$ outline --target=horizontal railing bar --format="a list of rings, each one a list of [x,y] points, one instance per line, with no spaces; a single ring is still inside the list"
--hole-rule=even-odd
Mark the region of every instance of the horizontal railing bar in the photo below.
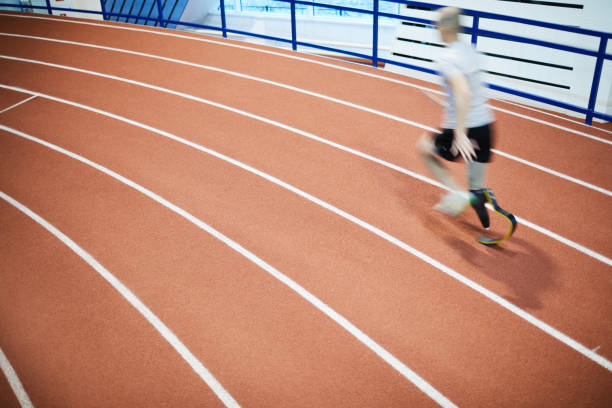
[[[145,15],[133,15],[118,13],[106,12],[105,14],[108,16],[118,17],[133,18],[138,20],[149,21],[153,21],[157,22],[159,20],[155,17],[148,17]],[[166,21],[167,20],[161,20],[162,23]],[[68,11],[72,11],[69,8]],[[99,12],[98,12],[98,14],[103,14]],[[129,23],[132,24],[136,24],[134,23]],[[55,10],[55,8],[52,9]],[[140,25],[142,24],[137,24]]]
[[[598,52],[571,46],[563,45],[541,40],[532,39],[525,37],[486,30],[476,30],[479,35],[505,40],[541,46],[594,57],[598,57]],[[612,37],[612,33],[608,33],[582,29],[544,22],[464,9],[465,13],[480,17],[515,22],[582,34],[603,37]],[[593,111],[571,104],[493,84],[485,84],[491,89],[541,102],[583,114],[590,114],[594,117],[612,122],[612,116],[604,113]],[[372,15],[374,11],[333,5],[302,0],[275,0],[290,3],[301,4],[310,6],[328,8]],[[373,56],[305,42],[296,41],[296,45],[344,54],[368,60]],[[94,14],[127,18],[143,18],[138,15],[69,8],[51,7],[51,10]],[[227,32],[287,43],[292,43],[291,39],[276,37],[239,30],[227,29]],[[382,58],[378,58],[378,61],[436,75],[436,70]],[[434,25],[435,21],[387,13],[379,12],[379,16],[414,22],[429,25]],[[180,21],[160,19],[162,24],[171,24],[222,31],[221,27],[210,26]],[[388,2],[433,8],[440,7],[434,4],[401,0],[382,0]],[[0,7],[15,8],[21,9],[25,6],[4,3],[0,3]],[[32,5],[25,8],[49,10],[47,6],[36,6]],[[600,56],[608,60],[612,58],[612,54],[604,54]],[[473,31],[468,27],[464,28],[467,33]]]
[[[415,17],[410,16],[400,15],[383,12],[378,12],[379,16],[381,16],[394,19],[398,19],[404,21],[409,21],[428,25],[435,26],[436,22],[432,20],[423,19]]]
[[[612,115],[607,114],[594,111],[592,114],[592,116],[606,121],[608,122],[612,122]]]
[[[481,17],[532,25],[559,30],[593,36],[612,38],[612,33],[585,29],[521,18],[467,9],[462,9],[466,14],[475,15]],[[367,14],[373,14],[372,10],[354,8],[322,3],[318,3],[300,0],[294,0],[296,4],[311,5],[309,6],[335,9]],[[435,21],[381,12],[378,12],[380,16],[391,18],[417,22],[425,24],[435,24]],[[434,8],[441,7],[440,5],[402,0],[380,0],[382,1],[426,7]],[[26,6],[4,3],[0,3],[0,7],[43,9],[47,10],[47,6],[38,6],[30,5]],[[85,13],[102,14],[101,11],[52,7],[52,10],[81,12]],[[128,14],[112,13],[108,12],[107,15],[116,16],[140,17]],[[275,0],[282,2],[291,3],[293,0]],[[612,55],[606,53],[606,58],[611,59]]]
[[[73,9],[69,8],[51,7],[51,10],[76,12],[94,14],[98,14],[103,15],[102,11],[89,10],[83,9]],[[35,9],[44,9],[46,12],[49,8],[45,6],[36,6],[32,5],[26,6],[17,5],[5,3],[0,3],[0,7],[20,8]]]
[[[260,34],[244,31],[227,28],[226,31],[229,33],[241,34],[270,40],[283,42],[287,43],[291,43],[291,39],[287,39],[279,37],[276,37]]]
[[[500,39],[531,44],[589,56],[598,56],[596,51],[589,50],[576,47],[553,43],[547,41],[531,39],[526,37],[518,36],[486,30],[478,30],[478,33],[482,35]],[[380,17],[381,16],[432,25],[436,23],[434,21],[379,12]],[[102,11],[52,7],[52,10],[77,12],[81,12],[93,14],[102,14]],[[362,12],[373,15],[372,11],[356,9],[332,5],[326,5],[330,8]],[[106,15],[115,17],[134,18],[142,18],[141,16],[128,14],[106,12]],[[322,4],[297,0],[295,2],[301,4],[322,6]],[[0,3],[0,7],[15,7],[15,5]],[[48,9],[43,6],[29,6],[29,8],[44,9]],[[177,23],[162,19],[162,23],[178,24]],[[605,54],[604,59],[612,59],[612,54]],[[470,27],[465,27],[465,33],[471,33]],[[290,3],[292,0],[275,0]],[[392,2],[401,2],[399,0]],[[391,0],[382,0],[385,1],[393,1]],[[276,40],[276,37],[271,38]]]
[[[532,25],[559,30],[581,34],[600,37],[612,37],[612,33],[594,30],[585,29],[558,24],[545,22],[534,20],[480,11],[469,9],[461,9],[466,14],[486,18]],[[368,14],[373,14],[372,10],[354,8],[335,5],[322,3],[318,3],[300,0],[274,0],[277,1],[290,3],[293,1],[297,4],[301,4],[327,8],[351,11]],[[432,8],[435,9],[443,7],[442,5],[404,0],[379,0],[388,2]],[[379,12],[380,15],[391,18],[405,19],[409,16],[403,16],[394,14]],[[427,24],[431,24],[436,22],[429,21]],[[419,19],[424,22],[429,20]]]
[[[66,8],[58,7],[51,7],[51,11],[62,11],[84,13],[95,14],[116,17],[132,18],[142,20],[146,20],[147,18],[146,16],[135,15],[131,14],[116,13],[108,12],[103,13],[102,11],[81,9]],[[46,6],[29,6],[25,8],[49,10]],[[0,3],[0,7],[13,7],[15,6],[4,3]],[[148,18],[148,19],[152,21],[159,21],[155,18]],[[168,21],[166,20],[162,20],[162,23]]]
[[[310,43],[298,41],[297,40],[296,44],[302,46],[323,50],[327,51],[340,53],[356,57],[365,59],[369,60],[373,59],[371,55],[364,54],[343,50]]]
[[[485,85],[491,89],[538,101],[569,110],[584,114],[585,114],[589,111],[585,108],[563,102],[540,96],[532,94],[493,84],[487,84]],[[437,71],[423,67],[418,66],[381,58],[379,58],[379,61],[412,69],[431,74],[438,75]],[[599,113],[597,117],[605,116],[607,115]]]
[[[554,29],[586,35],[601,37],[612,37],[612,33],[575,27],[568,26],[560,24],[545,22],[523,18],[503,15],[499,14],[462,8],[462,13],[470,15],[477,16],[481,18],[487,18],[513,22],[537,26]],[[403,0],[379,0],[382,1],[430,8],[437,9],[443,7],[443,6],[436,4]]]
[[[361,9],[350,7],[343,6],[318,3],[302,0],[276,0],[274,1],[290,3],[293,2],[296,4],[300,4],[305,5],[322,8],[327,8],[355,12],[359,13],[372,15],[374,11],[366,9]]]
[[[436,75],[437,75],[437,71],[427,68],[401,62],[387,59],[383,58],[378,58],[379,61],[390,64],[407,68],[412,69],[431,74]]]
[[[170,24],[181,25],[197,28],[211,29],[217,31],[222,31],[222,27],[204,25],[182,21],[168,20],[163,20]]]
[[[584,114],[588,113],[588,109],[571,104],[525,92],[516,90],[502,86],[487,83],[486,86],[494,90],[503,92],[526,98],[562,108]]]
[[[548,41],[532,39],[530,38],[510,34],[500,33],[492,31],[478,29],[478,36],[485,36],[499,39],[525,43],[533,45],[543,46],[543,47],[556,49],[573,53],[591,56],[598,56],[598,52],[581,48],[560,44],[553,43]],[[612,55],[608,54],[606,55],[612,57]]]
[[[591,56],[598,56],[597,51],[590,50],[539,40],[519,36],[478,29],[478,34],[506,40],[515,41],[532,44],[574,53]],[[424,19],[381,12],[378,12],[379,16],[431,25],[436,25],[435,21]],[[317,3],[299,0],[294,0],[296,4],[303,4],[342,10],[346,10],[359,12],[372,15],[374,12],[367,10],[351,8],[333,5],[325,5]],[[412,2],[406,3],[405,1],[381,0],[405,4],[415,4]],[[463,27],[466,33],[471,33],[471,27]],[[612,54],[605,54],[604,58],[608,59],[612,59]],[[291,3],[293,0],[275,0],[277,1]],[[567,27],[565,26],[557,25],[560,27]],[[602,33],[611,35],[612,33]],[[426,5],[426,3],[418,3]],[[588,34],[591,35],[598,35],[596,34]],[[592,33],[599,33],[594,31]]]
[[[158,21],[157,19],[153,17],[149,17],[142,15],[133,15],[118,13],[106,12],[105,14],[108,16],[116,17],[133,18],[139,20],[143,20],[143,22],[147,20],[152,21]],[[68,9],[65,11],[73,11],[75,10]],[[57,10],[56,8],[52,8],[52,10]],[[98,14],[103,14],[100,12],[98,12]],[[134,23],[129,23],[132,24],[136,24]]]

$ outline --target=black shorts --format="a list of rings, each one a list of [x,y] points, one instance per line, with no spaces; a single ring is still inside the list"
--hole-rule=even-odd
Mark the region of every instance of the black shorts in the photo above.
[[[475,150],[476,154],[476,161],[486,163],[491,160],[491,151],[493,135],[492,126],[490,123],[479,127],[469,128],[467,132],[468,139],[473,139],[478,143],[479,149]],[[452,155],[451,148],[454,137],[454,133],[453,129],[442,129],[440,134],[434,135],[434,142],[438,156],[450,161],[455,161],[460,155],[459,153]]]

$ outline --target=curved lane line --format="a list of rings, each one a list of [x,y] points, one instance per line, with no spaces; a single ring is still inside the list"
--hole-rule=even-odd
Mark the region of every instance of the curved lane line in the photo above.
[[[114,115],[111,116],[118,119],[179,142],[232,164],[288,190],[334,213],[367,230],[427,263],[479,293],[580,353],[608,370],[612,372],[612,363],[575,340],[516,306],[505,299],[422,252],[374,226],[328,203],[281,180],[237,160],[164,131]],[[216,237],[245,256],[280,280],[345,328],[426,393],[437,402],[438,392],[402,363],[313,295],[281,273],[245,249],[190,214],[141,186],[97,164],[57,146],[0,124],[0,129],[36,142],[83,162],[113,177],[134,188],[187,219]],[[381,354],[377,348],[372,348],[370,344],[379,347],[385,352]],[[365,335],[365,341],[360,337]],[[424,382],[423,389],[420,382]]]
[[[240,114],[281,128],[319,142],[387,167],[414,178],[436,186],[443,189],[448,190],[448,188],[440,183],[430,178],[359,151],[300,130],[277,122],[229,107],[195,97],[187,96],[192,99],[198,100],[204,103]],[[612,266],[612,260],[597,252],[564,237],[536,224],[519,217],[515,214],[517,221],[572,248],[606,264]],[[85,109],[142,127],[157,133],[164,132],[159,130],[129,119],[101,110],[74,102],[21,88],[0,84],[0,88],[10,89],[19,92],[27,93]],[[185,139],[175,138],[180,141]],[[126,80],[129,83],[134,81]],[[170,91],[170,93],[175,93],[175,91]],[[158,87],[150,86],[154,88]]]
[[[175,91],[165,88],[115,76],[82,69],[38,61],[0,55],[0,58],[21,61],[59,68],[115,80],[160,91],[220,108],[226,110],[285,129],[289,131],[329,145],[395,169],[399,169],[399,166],[388,166],[388,163],[381,160],[347,147],[290,126],[253,114],[221,104],[191,95]],[[608,258],[593,251],[579,244],[575,243],[572,247],[580,251],[589,255],[596,254],[595,258],[612,266],[612,262]],[[547,235],[555,239],[558,235],[554,233]],[[404,173],[412,175],[416,174],[405,169]],[[544,228],[540,227],[539,231],[548,231]],[[423,176],[419,176],[420,179],[429,179]],[[573,242],[569,240],[565,240],[564,243]],[[555,171],[544,168],[551,172]],[[599,188],[597,185],[592,187]],[[518,217],[517,220],[521,221]],[[29,91],[31,94],[35,94]]]
[[[211,389],[224,404],[227,408],[239,408],[240,406],[206,368],[162,321],[128,288],[86,251],[47,221],[25,206],[0,190],[0,197],[39,224],[67,246],[95,270],[135,308],[143,315],[146,319],[179,354]],[[16,134],[15,132],[4,126],[0,125],[0,129]],[[46,143],[40,140],[41,145]],[[24,134],[19,136],[27,138]]]
[[[32,96],[12,105],[0,111],[0,114],[7,112],[12,109],[17,107],[35,98],[35,96]]]
[[[0,347],[0,368],[8,380],[9,384],[22,408],[34,408],[34,407],[29,397],[10,362]],[[4,198],[2,193],[0,190],[0,197]]]
[[[79,155],[45,141],[6,126],[0,124],[0,129],[44,146],[94,168],[99,171],[134,189],[177,214],[219,240],[264,270],[294,291],[342,327],[396,370],[403,376],[442,407],[456,407],[454,404],[421,377],[355,326],[349,321],[300,285],[237,243],[193,215],[153,192],[138,184],[103,166],[89,160]],[[229,158],[224,158],[233,164],[241,163]],[[102,268],[94,259],[89,256],[95,264]],[[217,153],[216,157],[223,156]],[[114,281],[119,282],[111,275]],[[229,406],[234,407],[238,404]]]
[[[420,123],[409,120],[390,114],[332,97],[273,81],[268,80],[237,72],[166,57],[143,53],[122,49],[94,45],[92,44],[30,36],[0,33],[0,36],[19,37],[61,43],[80,46],[94,48],[146,57],[218,72],[233,76],[264,83],[333,102],[370,113],[416,127],[435,133],[441,133],[439,130]],[[574,183],[612,197],[612,191],[565,174],[496,149],[490,149],[495,153],[506,158]],[[35,60],[26,60],[15,57],[10,57],[18,60],[35,63],[41,63],[70,70],[81,70],[77,68],[61,65],[57,65]],[[100,74],[94,71],[83,70],[86,72],[94,74]],[[7,59],[7,56],[0,56]]]
[[[242,45],[196,37],[177,34],[169,32],[149,30],[112,24],[104,24],[64,19],[37,16],[0,13],[0,16],[46,20],[51,21],[85,25],[140,32],[157,35],[185,39],[241,49],[253,52],[258,52],[315,64],[364,76],[395,83],[405,86],[411,87],[425,91],[432,92],[444,95],[441,91],[392,78],[368,72],[361,71],[325,62],[263,49],[255,48]],[[525,119],[556,128],[607,144],[612,144],[611,141],[583,132],[522,114],[493,106],[491,106],[492,109]],[[502,103],[507,102],[501,99],[495,99]]]
[[[582,122],[565,117],[549,112],[529,106],[520,103],[502,99],[495,99],[495,100],[524,109],[534,111],[542,114],[560,119],[566,121],[579,125],[583,127],[595,129],[599,131],[607,133],[612,134],[612,131],[598,127],[593,127]],[[600,141],[606,142],[607,141],[610,145],[612,142],[606,139]]]

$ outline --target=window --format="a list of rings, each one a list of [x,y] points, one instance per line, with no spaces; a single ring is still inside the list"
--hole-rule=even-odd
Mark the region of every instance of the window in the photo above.
[[[290,14],[290,3],[286,2],[270,0],[225,0],[225,11]],[[296,15],[350,18],[367,19],[371,19],[371,15],[363,13],[300,4],[296,4]],[[372,10],[373,6],[373,0],[310,0],[316,3],[328,4],[368,10]],[[399,14],[399,10],[400,4],[383,1],[379,1],[379,11],[394,14]]]

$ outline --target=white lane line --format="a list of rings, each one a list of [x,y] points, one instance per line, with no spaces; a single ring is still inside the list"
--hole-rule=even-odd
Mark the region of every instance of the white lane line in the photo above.
[[[301,135],[308,138],[376,163],[394,170],[419,180],[443,189],[448,189],[444,185],[430,178],[375,157],[369,155],[359,151],[300,130],[270,121],[273,124],[287,130]],[[26,93],[30,93],[37,96],[84,109],[128,123],[180,142],[203,151],[201,146],[163,131],[118,115],[92,107],[49,95],[28,90],[21,88],[0,84],[0,87]],[[515,214],[517,221],[521,224],[535,230],[557,241],[608,265],[612,266],[612,260],[584,246],[520,217]]]
[[[32,96],[7,108],[1,111],[0,110],[0,114],[1,114],[10,110],[33,99],[37,96]]]
[[[538,225],[520,217],[515,216],[520,225],[528,227],[545,235],[557,241],[589,256],[607,265],[612,266],[612,259],[609,258],[597,252],[577,243],[562,236],[556,233]],[[492,210],[492,208],[488,203],[487,207]]]
[[[0,36],[24,38],[73,45],[129,54],[166,61],[174,63],[217,72],[274,86],[311,96],[322,99],[387,118],[432,132],[439,132],[439,130],[420,123],[360,105],[315,92],[296,87],[282,83],[238,72],[210,66],[199,64],[177,59],[123,49],[101,46],[93,44],[47,38],[17,34],[4,33],[0,32]]]
[[[530,162],[516,156],[501,151],[496,149],[490,149],[494,152],[499,155],[537,169],[555,176],[597,191],[608,196],[612,196],[612,192],[601,187],[589,183],[554,170],[548,168],[535,163]],[[443,107],[447,105],[446,102],[428,92],[422,91],[425,95]]]
[[[599,131],[612,134],[612,131],[605,129],[588,125],[582,122],[549,112],[522,104],[502,99],[494,99],[502,102],[528,110],[537,112],[542,114],[560,119],[566,121],[577,124],[583,127],[592,129],[596,129]],[[602,140],[612,143],[608,140],[604,139]]]
[[[224,404],[227,408],[239,408],[240,406],[206,368],[162,321],[128,288],[86,251],[47,221],[25,206],[0,190],[0,197],[39,224],[67,246],[94,269],[136,309],[140,312],[143,316],[180,355],[211,389]],[[1,129],[14,133],[6,127],[0,125]]]
[[[496,149],[490,149],[494,152],[499,155],[518,162],[563,179],[574,183],[598,192],[608,196],[612,196],[612,191],[606,189],[579,179],[554,170],[548,168],[535,163],[530,162],[526,160],[510,154],[500,151]]]
[[[179,207],[153,192],[138,184],[103,166],[91,161],[86,158],[45,141],[0,124],[0,129],[44,146],[90,166],[132,188],[179,215],[219,240],[264,270],[290,288],[346,330],[400,373],[404,377],[441,406],[446,407],[455,407],[455,405],[426,381],[345,318],[297,283],[264,261],[248,250],[185,210]],[[215,152],[209,151],[215,156],[244,168],[249,166]],[[253,173],[258,171],[252,168]],[[209,149],[201,148],[208,152]]]
[[[184,93],[142,82],[112,75],[68,66],[41,61],[3,55],[0,55],[0,58],[52,67],[101,77],[128,83],[139,86],[167,93],[188,99],[218,107],[236,113],[270,124],[288,129],[294,129],[291,131],[298,131],[296,129],[278,122],[225,105]],[[523,164],[566,180],[612,197],[612,191],[603,188],[545,167],[500,151],[496,149],[490,149],[494,152],[511,160],[515,160]],[[380,112],[377,113],[381,115],[432,132],[440,133],[439,130],[424,125],[391,115]],[[362,109],[374,113],[375,111],[365,107]],[[342,102],[347,105],[354,105],[347,102]]]
[[[397,116],[325,95],[295,87],[285,84],[237,72],[166,57],[123,49],[109,47],[86,43],[17,34],[0,33],[0,36],[18,37],[93,48],[101,49],[116,52],[136,55],[151,58],[222,73],[229,75],[259,82],[286,89],[333,102],[370,113],[416,127],[426,130],[430,132],[440,133],[439,130],[420,123],[405,119]],[[496,149],[492,149],[493,152],[507,158],[574,183],[578,184],[606,195],[612,196],[612,191],[606,189],[551,169]],[[439,100],[435,96],[428,92],[423,92],[430,98],[444,106],[444,101]]]
[[[572,130],[572,129],[556,124],[548,122],[535,118],[520,114],[520,113],[511,111],[488,104],[492,109],[515,116],[527,119],[534,122],[542,124],[565,131],[570,129],[572,133],[576,133],[582,136],[605,144],[612,145],[612,141],[596,136],[582,132]],[[428,91],[422,90],[423,93],[435,102],[442,106],[446,106],[447,102],[436,97],[431,93],[435,93],[442,96],[447,96],[444,92],[432,90]],[[514,103],[498,99],[490,98],[497,101],[512,104]],[[520,107],[525,107],[518,104],[514,104]],[[583,124],[584,126],[589,127],[589,125]],[[552,116],[557,116],[555,115],[549,114]],[[538,110],[534,109],[530,109],[533,110]],[[558,118],[565,119],[560,117]],[[603,130],[598,128],[596,129]],[[577,123],[581,122],[574,122]]]
[[[18,401],[22,408],[32,408],[34,407],[29,397],[11,364],[1,348],[0,349],[0,368],[6,377]]]
[[[16,15],[0,13],[0,16],[45,20],[57,22],[95,26],[106,28],[139,32],[156,35],[185,39],[241,49],[249,51],[262,53],[319,65],[356,74],[390,82],[426,91],[444,95],[444,93],[434,89],[404,81],[369,72],[362,71],[342,66],[293,55],[226,42],[172,33],[173,32],[147,30],[134,27],[130,27],[111,24],[103,24],[67,19],[60,19],[47,17],[26,15]],[[612,144],[612,142],[584,132],[562,126],[549,122],[493,106],[491,108],[505,113],[559,129],[605,143]],[[372,70],[376,70],[375,68],[363,67]],[[506,103],[503,99],[498,101],[502,103]]]
[[[593,352],[585,346],[503,298],[424,253],[376,227],[328,203],[277,178],[232,158],[169,133],[143,125],[142,127],[195,148],[261,177],[314,203],[365,229],[427,263],[506,309],[610,371],[612,371],[612,362]],[[299,285],[247,250],[189,213],[143,187],[108,169],[85,158],[55,145],[1,124],[0,129],[40,144],[87,164],[137,190],[182,216],[219,239],[261,267],[286,284],[354,335],[433,399],[443,396],[416,374],[345,319]]]
[[[518,117],[524,118],[534,122],[546,125],[555,128],[582,136],[605,144],[612,145],[612,141],[599,137],[572,129],[553,123],[521,114],[505,109],[497,107],[491,106],[493,110],[494,109],[498,111]]]

